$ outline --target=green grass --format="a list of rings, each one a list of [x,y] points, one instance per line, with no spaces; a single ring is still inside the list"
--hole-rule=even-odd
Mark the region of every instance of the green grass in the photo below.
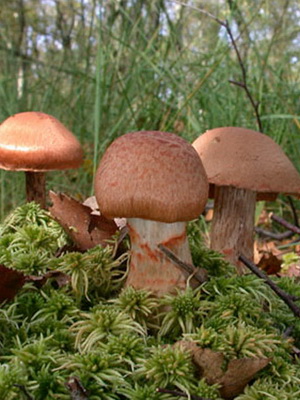
[[[142,12],[138,13],[138,8],[120,6],[117,16],[108,23],[105,15],[96,15],[85,38],[74,30],[77,46],[68,51],[55,49],[50,37],[47,52],[29,57],[26,62],[25,91],[19,99],[17,92],[17,73],[21,61],[19,56],[9,49],[0,48],[0,121],[15,113],[27,110],[39,110],[53,115],[59,119],[79,138],[85,149],[85,162],[83,167],[76,171],[66,172],[52,172],[48,174],[48,189],[66,192],[80,198],[88,197],[93,191],[93,178],[100,158],[108,144],[119,135],[136,130],[162,130],[175,132],[191,141],[207,129],[219,126],[234,125],[257,129],[254,113],[243,89],[229,83],[229,79],[241,81],[241,70],[234,51],[224,37],[218,34],[219,26],[215,21],[190,9],[184,9],[180,20],[166,14],[168,8],[160,8],[161,18],[157,25],[150,23],[152,14],[149,7],[140,1]],[[292,44],[287,27],[283,24],[274,34],[271,41],[238,39],[237,43],[243,54],[248,76],[248,84],[254,98],[259,102],[264,131],[283,147],[300,171],[300,143],[299,86],[296,67],[289,62],[292,52],[291,48],[286,54],[278,54],[278,34],[282,43]],[[1,195],[0,220],[13,208],[24,201],[24,190],[23,173],[1,172]],[[262,21],[257,9],[249,9],[245,15],[244,25],[251,33]],[[208,5],[208,11],[215,13],[221,18],[235,19],[225,6],[218,8]],[[272,34],[272,14],[268,11],[266,23]],[[268,1],[262,1],[263,6],[268,10]],[[152,6],[159,8],[158,1]]]

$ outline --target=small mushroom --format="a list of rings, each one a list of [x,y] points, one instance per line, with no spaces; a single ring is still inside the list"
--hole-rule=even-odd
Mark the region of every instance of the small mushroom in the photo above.
[[[95,194],[101,213],[108,218],[123,217],[127,218],[131,247],[131,256],[128,276],[126,284],[138,288],[149,289],[159,296],[176,288],[185,288],[187,277],[185,273],[176,266],[157,248],[158,244],[162,244],[174,252],[182,261],[192,264],[192,261],[186,234],[186,221],[197,218],[204,209],[208,194],[208,184],[206,174],[196,151],[188,142],[174,134],[170,133],[154,131],[140,131],[126,134],[115,140],[106,151],[99,165],[95,180]]]
[[[39,112],[23,112],[11,116],[1,123],[0,128],[0,168],[13,171],[25,171],[26,177],[26,185],[27,201],[35,201],[45,208],[46,199],[45,182],[45,172],[51,170],[59,170],[79,167],[83,160],[83,152],[80,143],[76,138],[64,125],[51,115]]]
[[[282,150],[271,138],[262,133],[239,127],[221,127],[207,131],[194,141],[193,145],[200,156],[207,174],[210,185],[210,197],[214,197],[214,214],[211,229],[211,247],[225,254],[228,260],[237,266],[239,272],[243,273],[243,267],[238,261],[239,254],[244,254],[248,259],[253,259],[254,236],[255,204],[256,200],[266,200],[275,199],[278,193],[283,193],[295,195],[300,195],[300,175]]]

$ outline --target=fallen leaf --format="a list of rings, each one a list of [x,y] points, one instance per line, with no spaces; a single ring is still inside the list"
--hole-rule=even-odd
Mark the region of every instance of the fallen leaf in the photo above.
[[[84,251],[93,247],[99,244],[105,247],[108,243],[108,240],[119,230],[115,222],[100,215],[93,214],[91,208],[66,195],[61,193],[57,194],[51,191],[50,192],[50,197],[53,204],[49,210],[52,216],[65,230],[80,250]]]
[[[92,210],[91,214],[94,215],[100,215],[100,212],[97,201],[95,196],[91,196],[84,200],[84,202],[82,204],[87,206],[91,208]],[[127,222],[126,219],[127,218],[114,218],[114,221],[120,230],[125,227]]]
[[[288,267],[281,269],[281,270],[279,274],[281,276],[295,277],[299,278],[300,276],[300,267],[299,263],[292,263],[294,264],[290,264]]]
[[[209,384],[214,384],[220,380],[224,373],[222,366],[224,359],[224,355],[220,352],[215,352],[210,349],[206,348],[199,348],[197,345],[198,349],[195,352],[193,356],[193,360],[200,372],[200,376],[205,378]]]
[[[12,300],[20,289],[25,285],[26,278],[24,274],[16,270],[6,267],[2,264],[0,264],[0,273],[1,277],[0,284],[0,303],[6,300]]]
[[[55,271],[50,271],[43,275],[39,276],[31,275],[25,276],[25,280],[28,282],[33,282],[37,288],[41,288],[48,280],[49,279],[53,279],[56,283],[59,289],[60,288],[70,283],[71,279],[71,277],[63,272],[54,270]]]
[[[263,254],[257,266],[264,271],[269,275],[277,274],[281,269],[282,261],[275,255],[271,253],[267,253],[269,254]]]
[[[82,204],[91,208],[92,210],[92,214],[95,215],[100,215],[100,213],[97,201],[95,196],[90,196],[84,200]]]
[[[271,253],[277,256],[279,256],[283,253],[282,252],[279,248],[278,250],[278,243],[277,243],[274,241],[268,241],[258,242],[256,241],[255,245],[256,245],[258,253],[263,254],[267,254]]]
[[[66,285],[70,282],[70,276],[66,274],[59,271],[50,271],[45,274],[40,276],[30,275],[25,275],[21,272],[11,268],[8,268],[1,264],[0,267],[0,274],[1,278],[0,283],[0,303],[6,300],[10,301],[13,299],[26,282],[33,282],[36,287],[40,288],[46,283],[48,279],[53,278],[59,288]]]
[[[224,370],[224,356],[221,352],[217,352],[207,348],[200,348],[195,342],[189,341],[179,341],[174,345],[179,346],[191,352],[192,359],[198,371],[199,378],[205,378],[208,384],[220,384],[220,394],[225,399],[231,399],[243,392],[246,385],[252,380],[256,373],[265,367],[272,360],[269,358],[250,358],[234,359],[229,361],[226,370]]]
[[[256,215],[256,221],[255,225],[258,226],[262,227],[265,229],[271,229],[272,225],[271,217],[271,213],[268,212],[265,208],[265,203],[263,202],[259,203],[257,203],[256,212],[257,213],[258,211],[258,215]]]
[[[231,399],[243,392],[245,387],[254,377],[257,372],[266,367],[271,360],[270,358],[244,358],[240,359],[234,359],[229,361],[226,372],[221,379],[219,379],[216,383],[220,384],[221,386],[220,392],[222,397],[226,399]]]

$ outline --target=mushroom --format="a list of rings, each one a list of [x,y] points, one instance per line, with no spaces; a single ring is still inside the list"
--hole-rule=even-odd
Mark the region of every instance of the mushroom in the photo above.
[[[26,193],[27,201],[35,201],[45,208],[46,199],[45,182],[45,172],[51,170],[59,170],[79,167],[83,160],[83,152],[80,143],[75,137],[64,125],[51,115],[39,112],[23,112],[11,116],[1,123],[0,128],[0,168],[13,171],[25,171],[26,177]]]
[[[157,248],[158,244],[162,244],[175,253],[182,261],[192,264],[192,260],[186,234],[186,221],[197,218],[204,209],[208,194],[208,184],[207,177],[200,159],[192,146],[183,139],[172,133],[153,131],[141,131],[126,134],[118,138],[109,146],[100,162],[95,179],[95,194],[101,213],[108,218],[123,217],[127,218],[131,247],[131,256],[129,269],[126,285],[150,290],[159,296],[176,288],[185,288],[187,277],[185,273],[177,267]]]
[[[275,199],[278,193],[300,195],[300,175],[279,145],[266,135],[252,130],[236,127],[221,127],[207,131],[194,141],[193,145],[200,156],[207,174],[210,185],[210,197],[214,197],[214,214],[211,229],[211,247],[224,253],[228,260],[237,266],[239,272],[243,274],[243,268],[238,258],[241,253],[249,259],[253,259],[255,207],[256,200],[264,200]]]

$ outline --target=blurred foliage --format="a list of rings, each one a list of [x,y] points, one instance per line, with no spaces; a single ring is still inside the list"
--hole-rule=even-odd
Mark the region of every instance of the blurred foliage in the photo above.
[[[15,113],[30,110],[39,110],[54,115],[76,134],[85,148],[85,163],[79,171],[49,173],[48,188],[69,192],[82,199],[91,193],[94,172],[103,151],[115,137],[132,130],[153,129],[173,131],[191,141],[208,128],[234,125],[257,129],[255,115],[243,89],[229,83],[229,79],[241,81],[241,69],[235,52],[223,27],[206,13],[211,13],[222,21],[227,20],[235,38],[247,75],[248,86],[254,98],[258,102],[264,131],[280,143],[299,169],[299,97],[299,74],[300,30],[298,21],[300,9],[298,0],[253,1],[215,0],[208,2],[201,0],[186,1],[187,7],[174,0],[108,0],[102,1],[68,0],[2,0],[0,16],[0,121]],[[2,217],[24,197],[23,173],[1,172],[0,216]]]

